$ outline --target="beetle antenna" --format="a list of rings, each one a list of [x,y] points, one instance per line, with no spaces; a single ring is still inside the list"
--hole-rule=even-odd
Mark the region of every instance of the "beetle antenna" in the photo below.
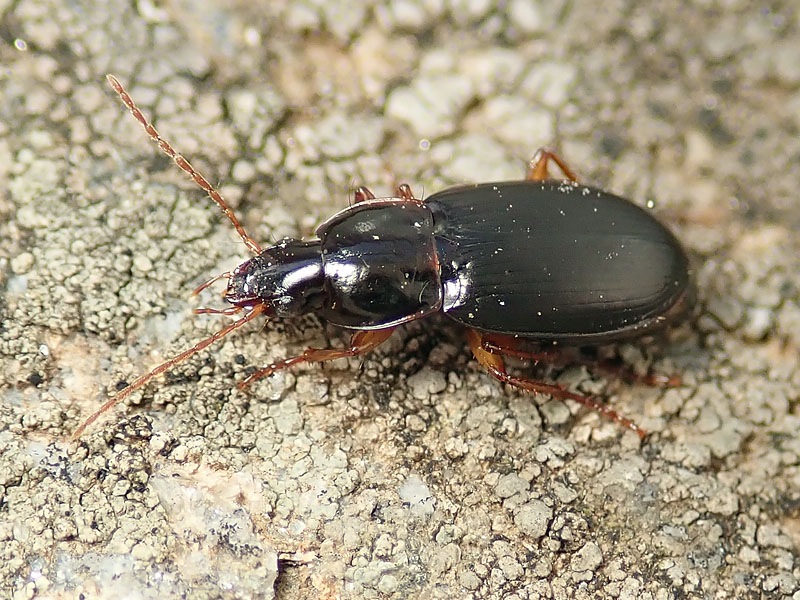
[[[258,304],[245,316],[215,333],[201,342],[159,365],[148,373],[139,377],[132,383],[108,400],[94,413],[81,424],[71,436],[72,441],[79,438],[86,429],[101,415],[110,409],[137,389],[141,387],[154,377],[161,374],[217,341],[254,318],[264,310],[264,304]]]
[[[192,292],[192,296],[198,295],[204,290],[212,285],[218,281],[222,279],[230,279],[232,276],[231,272],[225,272],[208,280],[199,286]]]
[[[193,168],[186,158],[177,152],[158,132],[141,111],[116,77],[108,73],[106,77],[110,86],[117,94],[122,102],[128,109],[133,116],[143,127],[145,131],[164,153],[170,157],[180,169],[190,176],[193,181],[219,206],[230,221],[249,250],[255,254],[260,254],[261,250],[259,244],[248,235],[233,212],[228,206],[221,194],[208,181],[204,176]]]

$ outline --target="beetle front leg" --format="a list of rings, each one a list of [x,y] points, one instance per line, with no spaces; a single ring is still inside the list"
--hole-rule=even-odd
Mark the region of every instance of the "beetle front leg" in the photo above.
[[[236,386],[241,390],[257,379],[268,376],[277,371],[305,362],[322,362],[361,355],[372,350],[390,337],[395,327],[383,329],[366,331],[358,331],[352,335],[349,347],[340,349],[330,348],[326,349],[310,348],[304,351],[303,354],[274,363],[257,371]]]
[[[565,162],[560,156],[546,148],[541,147],[530,161],[526,177],[527,180],[540,181],[551,179],[548,170],[548,163],[551,159],[557,164],[567,179],[577,183],[577,178],[574,172],[567,166]]]
[[[502,356],[504,348],[495,346],[497,352],[490,352],[485,346],[482,333],[473,329],[467,329],[467,336],[471,349],[476,359],[483,366],[497,379],[502,382],[527,391],[544,394],[563,400],[570,399],[598,412],[608,418],[633,431],[643,440],[648,433],[631,421],[613,410],[598,402],[590,396],[581,395],[570,391],[558,384],[550,384],[524,378],[515,377],[507,374]]]

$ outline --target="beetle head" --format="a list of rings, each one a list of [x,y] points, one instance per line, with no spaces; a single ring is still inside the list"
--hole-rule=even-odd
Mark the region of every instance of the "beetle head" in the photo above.
[[[322,306],[324,278],[320,240],[307,242],[293,239],[285,239],[275,245],[264,249],[261,253],[239,265],[231,275],[225,295],[225,300],[233,305],[247,307],[264,304],[264,312],[272,316],[283,317],[299,316]]]

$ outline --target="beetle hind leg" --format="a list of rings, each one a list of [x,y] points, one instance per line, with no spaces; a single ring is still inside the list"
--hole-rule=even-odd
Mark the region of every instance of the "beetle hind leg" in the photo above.
[[[512,376],[506,372],[503,356],[505,348],[492,344],[492,351],[488,350],[482,333],[473,329],[467,329],[467,335],[469,343],[476,360],[498,380],[518,388],[535,393],[546,394],[562,400],[573,400],[595,411],[625,427],[637,433],[642,440],[646,436],[646,432],[633,422],[590,396],[586,396],[572,392],[560,385],[541,382],[529,379]],[[506,355],[514,355],[514,350],[510,348]]]
[[[488,352],[533,361],[534,363],[543,362],[557,366],[579,365],[621,378],[627,382],[657,387],[677,387],[681,381],[680,376],[676,375],[669,376],[656,373],[640,374],[623,364],[580,355],[576,356],[565,356],[564,352],[554,347],[550,349],[539,349],[535,352],[524,350],[518,347],[514,338],[500,335],[484,334],[482,338],[482,348]]]
[[[279,361],[263,368],[251,374],[236,386],[241,390],[257,379],[268,376],[277,371],[299,364],[309,362],[324,362],[341,358],[357,356],[369,352],[389,338],[395,327],[383,329],[364,331],[358,331],[352,335],[349,346],[341,349],[331,348],[322,349],[318,348],[309,348],[300,355]]]
[[[577,182],[577,178],[575,174],[572,170],[560,156],[546,148],[542,147],[536,153],[529,163],[526,178],[527,180],[540,181],[551,179],[548,169],[548,164],[551,159],[557,164],[566,178],[571,181]]]

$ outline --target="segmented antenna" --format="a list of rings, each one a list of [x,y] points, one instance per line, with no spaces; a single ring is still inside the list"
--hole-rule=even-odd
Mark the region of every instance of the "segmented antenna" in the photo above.
[[[137,389],[141,388],[152,378],[170,369],[228,334],[251,320],[264,311],[264,304],[254,306],[248,314],[185,351],[159,365],[148,373],[139,377],[132,383],[107,401],[79,427],[72,435],[73,440],[77,439],[99,416],[110,409]]]
[[[228,218],[247,247],[255,254],[259,254],[261,249],[258,243],[249,236],[221,195],[207,180],[204,176],[193,168],[189,162],[170,145],[167,141],[163,139],[155,128],[136,105],[117,78],[109,73],[106,77],[110,86],[117,94],[122,102],[134,117],[143,127],[145,131],[164,153],[170,157],[180,169],[190,176],[193,181],[208,194],[211,199],[219,206]]]

